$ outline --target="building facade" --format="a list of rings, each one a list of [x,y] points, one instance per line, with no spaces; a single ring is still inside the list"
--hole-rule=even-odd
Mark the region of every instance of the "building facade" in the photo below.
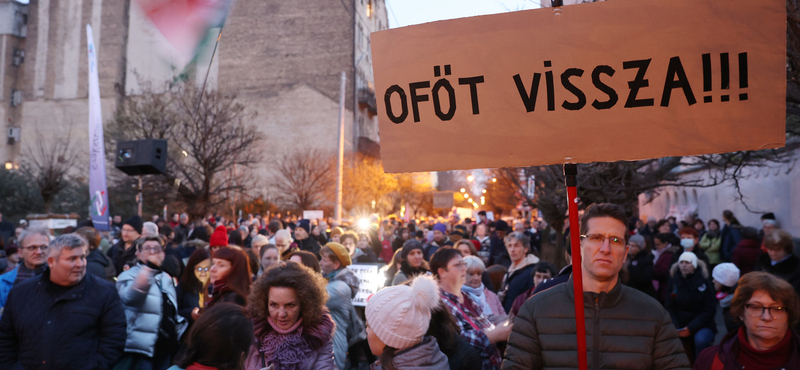
[[[369,41],[369,33],[388,28],[387,11],[383,0],[346,0],[339,2],[312,0],[237,0],[231,10],[221,36],[214,62],[209,65],[212,44],[201,53],[190,75],[198,85],[209,75],[207,88],[236,93],[249,110],[257,113],[252,123],[266,136],[260,173],[268,173],[271,157],[299,150],[318,149],[334,153],[338,146],[340,72],[347,75],[345,102],[345,153],[361,152],[371,155],[380,153]],[[108,123],[125,94],[137,94],[146,89],[161,91],[183,70],[183,62],[170,53],[163,37],[147,20],[134,0],[31,0],[29,4],[0,0],[0,114],[9,137],[16,136],[0,143],[0,161],[12,167],[18,166],[25,152],[23,148],[35,140],[65,136],[71,132],[72,138],[88,147],[88,94],[86,24],[91,24],[98,55],[98,69],[104,121]]]

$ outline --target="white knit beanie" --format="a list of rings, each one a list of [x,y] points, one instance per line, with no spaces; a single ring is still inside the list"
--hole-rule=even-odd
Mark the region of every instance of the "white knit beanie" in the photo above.
[[[728,287],[732,287],[737,284],[740,277],[740,270],[732,263],[721,263],[713,269],[712,274],[713,279],[723,285]]]
[[[366,316],[368,325],[379,339],[388,346],[400,350],[408,348],[421,342],[429,327],[432,310],[436,308],[440,302],[437,284],[431,276],[421,275],[414,279],[410,286],[406,285],[392,286],[381,290],[372,296],[369,300],[366,307]]]
[[[679,262],[684,261],[691,263],[694,267],[695,268],[697,268],[698,262],[698,260],[695,254],[691,252],[684,252],[680,255],[679,260]]]

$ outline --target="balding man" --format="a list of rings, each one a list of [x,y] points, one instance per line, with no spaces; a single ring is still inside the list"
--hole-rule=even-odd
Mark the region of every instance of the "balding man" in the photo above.
[[[289,256],[294,252],[299,250],[299,248],[293,241],[291,234],[288,230],[283,229],[276,231],[275,238],[275,244],[279,251],[281,256],[281,260],[288,260]]]
[[[44,272],[47,268],[46,260],[48,251],[48,246],[50,239],[50,235],[48,229],[36,228],[29,228],[21,233],[19,239],[19,253],[21,262],[15,269],[0,276],[0,309],[5,306],[8,295],[12,288],[21,282]]]

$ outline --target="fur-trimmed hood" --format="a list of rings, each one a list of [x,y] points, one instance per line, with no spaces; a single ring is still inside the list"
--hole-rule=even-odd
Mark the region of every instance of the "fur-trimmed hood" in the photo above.
[[[697,267],[694,272],[700,271],[705,279],[709,279],[710,275],[708,268],[706,264],[703,260],[698,259],[697,262]],[[674,277],[675,273],[680,271],[679,270],[679,262],[676,262],[671,266],[669,271],[670,273],[670,277]]]

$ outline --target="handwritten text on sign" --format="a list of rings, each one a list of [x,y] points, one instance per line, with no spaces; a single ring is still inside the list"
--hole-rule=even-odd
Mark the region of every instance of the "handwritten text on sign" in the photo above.
[[[785,142],[785,5],[773,0],[758,3],[740,0],[696,2],[685,0],[616,0],[605,2],[445,21],[374,33],[372,39],[383,161],[387,172],[401,172],[621,160],[781,147]]]
[[[383,274],[379,272],[380,265],[362,264],[352,264],[347,266],[355,275],[359,281],[359,289],[352,301],[354,306],[366,306],[367,300],[370,296],[378,291],[384,285],[386,278]]]

